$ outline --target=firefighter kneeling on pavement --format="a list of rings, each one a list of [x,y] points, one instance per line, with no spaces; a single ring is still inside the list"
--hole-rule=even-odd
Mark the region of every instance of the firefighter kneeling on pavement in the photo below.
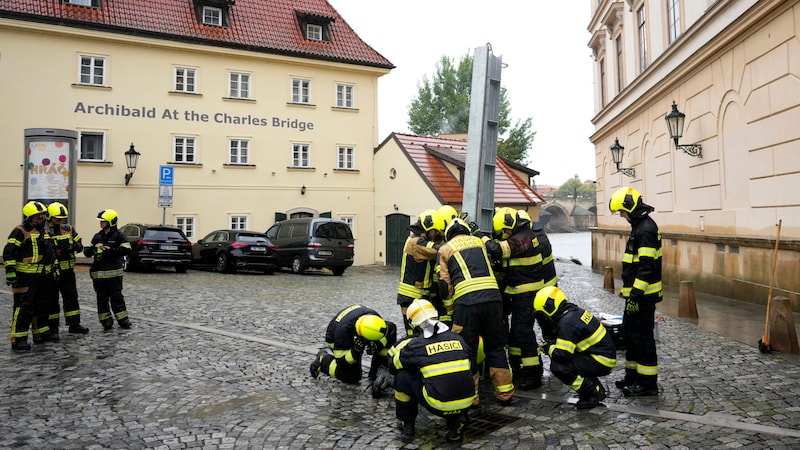
[[[560,380],[578,393],[577,409],[590,409],[598,405],[606,396],[606,390],[597,377],[609,375],[616,365],[616,350],[611,335],[607,333],[605,328],[593,314],[567,301],[566,295],[558,287],[550,286],[539,290],[534,301],[534,310],[544,321],[553,320],[556,342],[545,342],[542,348],[551,360],[550,371]]]
[[[373,356],[368,377],[372,386],[372,397],[378,398],[383,390],[391,386],[391,376],[388,370],[388,360],[389,348],[395,344],[397,329],[395,324],[385,320],[373,309],[359,305],[352,305],[339,312],[329,324],[326,331],[325,341],[328,348],[319,351],[310,366],[310,375],[316,379],[321,372],[348,384],[358,384],[362,376],[361,359],[364,351]]]
[[[399,342],[390,352],[392,356],[390,370],[395,373],[394,382],[396,415],[402,440],[408,444],[413,440],[415,433],[415,422],[420,404],[437,416],[445,418],[448,430],[445,439],[450,442],[457,442],[462,440],[468,417],[468,412],[476,396],[470,361],[470,352],[464,340],[457,334],[452,332],[447,325],[439,321],[437,309],[428,301],[418,298],[407,308],[407,317],[415,331],[415,335]]]

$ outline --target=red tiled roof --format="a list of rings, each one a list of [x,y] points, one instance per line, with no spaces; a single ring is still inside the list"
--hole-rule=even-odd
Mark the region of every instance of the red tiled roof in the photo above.
[[[364,42],[326,0],[238,0],[229,3],[229,27],[206,26],[198,22],[194,7],[196,0],[103,0],[101,9],[66,4],[61,0],[3,0],[0,4],[0,17],[98,30],[226,47],[246,49],[255,51],[392,69],[392,63]],[[296,14],[302,14],[329,19],[330,42],[310,41],[303,38]],[[218,6],[224,2],[204,2],[210,6]]]
[[[462,203],[463,199],[463,189],[458,180],[445,165],[444,160],[461,167],[465,167],[467,141],[397,133],[392,133],[375,151],[379,151],[390,140],[394,140],[400,148],[406,155],[421,177],[443,204]],[[506,162],[497,157],[495,180],[495,189],[494,200],[496,204],[519,205],[531,205],[545,202],[544,198],[539,195],[534,189],[516,175]]]

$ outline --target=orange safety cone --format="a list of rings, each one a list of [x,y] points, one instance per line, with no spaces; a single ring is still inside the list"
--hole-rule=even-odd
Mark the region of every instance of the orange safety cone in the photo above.
[[[766,353],[771,352],[771,348],[769,340],[770,310],[774,280],[777,262],[777,258],[782,220],[780,218],[777,227],[778,227],[772,262],[770,282],[768,294],[766,313],[765,329],[763,337],[759,340],[758,347],[761,353]]]

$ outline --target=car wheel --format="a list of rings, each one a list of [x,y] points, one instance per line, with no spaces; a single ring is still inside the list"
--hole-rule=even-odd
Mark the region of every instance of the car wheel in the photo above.
[[[293,273],[298,274],[302,274],[305,272],[305,268],[299,255],[298,255],[293,258],[291,269]]]
[[[177,265],[179,266],[175,266],[175,269],[176,273],[186,273],[188,268],[188,266],[186,265]]]
[[[346,268],[344,267],[336,267],[332,269],[332,273],[336,276],[340,276],[344,273]]]
[[[131,256],[130,255],[127,255],[123,256],[123,270],[126,272],[131,272],[135,270],[136,265],[133,261]]]
[[[227,255],[224,253],[220,253],[217,257],[217,263],[215,267],[215,271],[222,273],[230,273],[230,266]]]

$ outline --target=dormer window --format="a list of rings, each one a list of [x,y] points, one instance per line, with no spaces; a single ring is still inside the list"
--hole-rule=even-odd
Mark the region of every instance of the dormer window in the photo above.
[[[223,12],[221,8],[209,6],[204,6],[202,11],[203,15],[202,23],[205,25],[220,26],[220,28],[223,24],[222,18],[223,16]]]
[[[66,4],[80,6],[99,8],[101,7],[101,0],[64,0],[65,5]]]
[[[330,42],[330,23],[335,20],[333,17],[323,16],[317,14],[298,12],[296,14],[303,36],[307,41]]]

